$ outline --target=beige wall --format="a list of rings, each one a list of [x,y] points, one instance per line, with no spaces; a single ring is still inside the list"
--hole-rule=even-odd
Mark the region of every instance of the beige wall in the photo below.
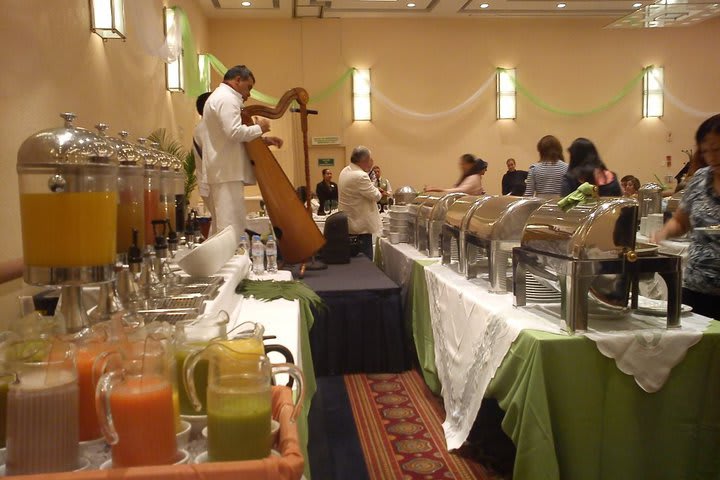
[[[720,66],[715,39],[720,36],[719,18],[693,27],[650,30],[603,30],[604,20],[403,20],[357,19],[343,20],[263,21],[209,20],[210,49],[228,66],[244,62],[254,70],[259,91],[277,96],[290,87],[303,86],[312,94],[322,90],[348,67],[371,67],[373,85],[396,103],[416,112],[431,113],[446,110],[466,100],[498,66],[518,68],[518,78],[547,103],[569,110],[583,110],[604,103],[647,64],[664,65],[667,87],[690,106],[702,111],[720,111]],[[470,107],[449,118],[431,122],[404,117],[373,100],[373,122],[352,122],[349,83],[336,95],[316,105],[321,115],[310,118],[310,135],[341,135],[347,156],[356,144],[367,144],[395,188],[402,185],[451,185],[458,176],[456,164],[461,153],[472,152],[490,162],[485,184],[490,193],[499,193],[506,158],[516,157],[519,168],[525,168],[538,158],[534,147],[541,136],[552,132],[567,147],[575,137],[584,136],[594,140],[607,164],[620,175],[633,173],[644,182],[667,173],[661,165],[667,155],[673,156],[673,174],[681,167],[687,157],[680,150],[693,146],[693,133],[703,118],[689,116],[665,101],[666,114],[662,119],[641,119],[641,85],[622,101],[607,111],[584,117],[564,117],[544,111],[519,95],[517,121],[496,121],[494,86]],[[320,179],[316,158],[323,155],[323,147],[311,148],[313,184]]]
[[[398,104],[415,111],[431,113],[447,109],[467,99],[497,66],[517,67],[519,79],[543,99],[565,109],[583,109],[602,103],[647,64],[664,65],[668,87],[686,103],[702,111],[720,110],[720,71],[715,40],[720,32],[720,19],[689,28],[646,30],[602,30],[603,20],[359,20],[247,21],[206,19],[193,0],[149,0],[160,8],[163,3],[182,6],[189,15],[199,50],[212,52],[228,66],[245,62],[256,73],[258,90],[278,97],[290,87],[304,86],[313,96],[350,67],[372,67],[373,85]],[[3,114],[0,143],[0,223],[4,228],[0,261],[22,255],[15,166],[17,147],[33,132],[60,124],[59,111],[76,111],[79,125],[90,126],[101,120],[110,124],[113,132],[125,127],[136,136],[164,126],[189,147],[196,118],[193,99],[164,91],[164,64],[144,54],[129,24],[129,40],[105,42],[89,32],[88,0],[0,0],[4,12],[0,20],[0,59],[4,68],[0,81],[0,107]],[[429,122],[397,115],[375,100],[373,104],[373,121],[352,123],[349,81],[334,95],[310,107],[319,109],[321,115],[310,117],[310,136],[339,135],[344,143],[338,147],[310,147],[312,184],[320,180],[319,156],[336,158],[336,178],[354,145],[367,144],[393,185],[452,184],[457,177],[456,159],[464,152],[473,152],[491,163],[485,182],[490,193],[497,193],[506,158],[512,156],[525,168],[536,159],[535,144],[544,133],[556,134],[566,147],[577,135],[594,139],[608,165],[620,174],[636,173],[644,182],[667,172],[660,166],[666,155],[673,155],[673,173],[683,162],[682,149],[692,146],[692,136],[701,119],[683,113],[666,101],[666,115],[661,119],[640,119],[640,87],[607,112],[573,119],[548,113],[519,95],[517,121],[495,121],[495,96],[490,90],[466,110],[446,119]],[[296,185],[303,181],[297,120],[276,120],[273,131],[290,142],[276,155]]]
[[[76,124],[90,128],[101,121],[109,124],[112,132],[127,128],[133,137],[144,135],[159,127],[164,127],[189,148],[196,119],[194,101],[181,93],[171,94],[165,90],[164,64],[160,60],[144,54],[129,22],[127,42],[117,40],[105,42],[90,31],[89,0],[0,0],[3,13],[0,17],[0,110],[3,116],[0,125],[0,177],[3,182],[0,192],[0,223],[3,227],[0,261],[22,256],[16,165],[16,152],[23,140],[38,130],[62,126],[59,112],[72,111],[78,115]],[[159,10],[165,5],[182,7],[188,14],[199,50],[205,49],[207,38],[207,21],[193,0],[142,0],[154,3]]]

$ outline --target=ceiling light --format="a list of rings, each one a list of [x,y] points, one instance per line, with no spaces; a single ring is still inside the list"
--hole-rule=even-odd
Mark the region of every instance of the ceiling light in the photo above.
[[[561,9],[566,7],[566,3],[558,3],[556,7]]]
[[[414,3],[407,3],[407,7],[409,8],[413,8],[417,5]]]
[[[241,2],[241,4],[243,7],[249,7],[251,6],[251,2],[249,1],[245,1]]]
[[[638,2],[637,2],[633,4],[633,8],[638,8],[642,6],[642,3]]]
[[[480,6],[481,9],[485,9],[489,7],[489,4],[487,3],[482,3]]]

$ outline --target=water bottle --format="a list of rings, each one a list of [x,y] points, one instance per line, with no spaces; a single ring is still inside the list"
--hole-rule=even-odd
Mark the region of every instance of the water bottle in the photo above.
[[[253,269],[253,274],[260,275],[264,273],[264,247],[260,239],[260,235],[254,235],[252,239],[252,244],[251,249]]]
[[[277,264],[277,246],[273,236],[271,234],[266,242],[265,251],[267,266],[267,273],[277,273],[278,269]]]
[[[247,234],[243,233],[240,238],[240,239],[238,247],[238,252],[242,255],[244,255],[249,256],[250,252],[249,253],[250,247],[249,249]]]

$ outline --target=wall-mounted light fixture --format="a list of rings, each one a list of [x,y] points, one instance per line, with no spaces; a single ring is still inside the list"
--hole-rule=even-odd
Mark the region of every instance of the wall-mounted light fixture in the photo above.
[[[176,59],[172,62],[166,64],[166,89],[171,92],[184,92],[183,57],[182,45],[178,46],[179,53]],[[167,35],[178,28],[174,10],[166,7],[164,10],[164,26],[166,38],[169,40],[175,35]]]
[[[105,41],[109,39],[126,39],[123,0],[90,0],[91,26],[91,31],[97,34]]]
[[[372,120],[371,101],[370,69],[356,69],[353,73],[353,117],[354,121],[368,121]]]
[[[663,67],[652,67],[645,72],[643,79],[643,118],[658,117],[662,117],[664,113],[664,96],[663,92],[664,72]]]
[[[203,86],[204,92],[209,92],[211,88],[211,73],[210,60],[208,55],[204,54],[198,54],[198,65],[200,81],[202,86]]]
[[[496,101],[497,99],[496,115],[497,119],[516,119],[516,88],[515,81],[516,69],[502,69],[497,71],[496,78]]]

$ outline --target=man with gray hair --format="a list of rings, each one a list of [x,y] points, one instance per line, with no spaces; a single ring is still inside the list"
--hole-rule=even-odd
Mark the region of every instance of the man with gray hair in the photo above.
[[[347,214],[349,233],[357,236],[360,243],[361,250],[368,258],[373,259],[373,249],[372,236],[380,233],[382,226],[378,209],[377,202],[387,194],[374,186],[368,174],[373,166],[373,160],[370,150],[363,146],[358,146],[353,149],[350,160],[352,162],[341,171],[338,182],[339,198],[339,210]]]

